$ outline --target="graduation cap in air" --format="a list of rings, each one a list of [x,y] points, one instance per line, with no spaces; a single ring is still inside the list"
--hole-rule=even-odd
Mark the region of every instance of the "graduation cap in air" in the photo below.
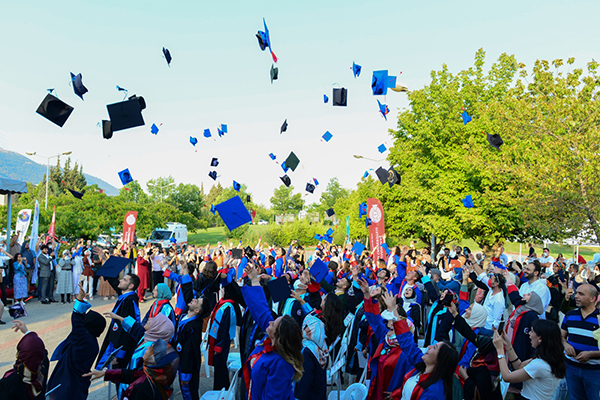
[[[288,125],[287,120],[286,118],[280,129],[280,134],[287,131]]]
[[[285,162],[286,161],[282,162],[281,166],[284,172],[287,173],[289,169],[289,167],[287,167]]]
[[[151,133],[155,135],[159,132],[159,129],[157,125],[153,123],[151,127]]]
[[[215,206],[215,209],[219,214],[225,224],[230,231],[234,230],[234,229],[251,221],[251,216],[239,196],[235,196],[230,199]]]
[[[134,95],[124,101],[108,105],[107,106],[108,113],[112,124],[112,128],[113,132],[145,125],[142,115],[142,110],[146,109],[146,104],[144,98]]]
[[[333,238],[332,237],[328,235],[324,235],[323,237],[323,241],[324,240],[330,244],[332,244],[333,240]]]
[[[291,185],[291,180],[287,174],[282,177],[280,177],[280,178],[287,188],[288,187]]]
[[[229,133],[228,132],[227,124],[221,124],[220,130],[218,127],[217,129],[219,137],[225,136],[224,135],[225,133]]]
[[[335,210],[334,212],[333,208],[328,208],[330,209],[326,210],[326,213],[328,217],[333,217],[331,216],[335,215]]]
[[[352,248],[352,252],[357,256],[355,257],[360,257],[360,256],[365,249],[365,245],[359,242],[355,242]]]
[[[240,184],[234,180],[233,182],[233,186],[234,190],[235,190],[239,192],[241,188],[241,184]]]
[[[316,240],[321,241],[323,240],[323,235],[317,234],[314,237]]]
[[[209,130],[208,128],[204,130],[204,134],[203,132],[204,137],[209,138],[212,136],[210,132],[210,128]]]
[[[214,180],[218,179],[217,178],[217,173],[216,171],[212,171],[208,173],[208,176]]]
[[[210,211],[211,213],[215,214],[216,210],[213,204],[211,204]]]
[[[236,248],[232,249],[232,258],[235,259],[239,259],[241,260],[244,256],[244,251],[243,249],[239,249]]]
[[[464,206],[464,207],[469,208],[474,208],[473,200],[471,195],[467,195],[463,200],[462,198],[462,202]]]
[[[113,134],[112,125],[110,120],[102,120],[102,127],[103,137],[104,139],[108,139],[112,138]]]
[[[286,167],[288,167],[293,171],[295,171],[300,161],[293,151],[291,152],[287,159],[286,158],[285,163]]]
[[[373,95],[386,95],[388,88],[396,88],[396,76],[388,76],[388,70],[373,71],[372,84],[372,89]]]
[[[396,184],[400,185],[401,181],[400,175],[398,173],[393,167],[390,167],[388,171],[388,183],[390,187],[391,187]]]
[[[360,76],[361,70],[362,67],[354,62],[353,61],[352,69],[354,77],[356,78]]]
[[[386,104],[382,104],[379,100],[377,100],[380,112],[387,122],[387,115],[390,112],[388,107]]]
[[[367,178],[369,176],[369,172],[367,171],[365,171],[364,175],[363,173],[363,178]]]
[[[82,196],[83,197],[85,192],[80,192],[67,188],[68,191],[76,198],[80,200],[82,200]]]
[[[320,282],[325,278],[329,271],[329,270],[327,266],[322,260],[318,259],[316,259],[310,268],[310,273],[314,278],[316,282]]]
[[[80,73],[76,75],[71,72],[70,71],[71,80],[74,92],[77,96],[79,96],[83,101],[83,95],[88,92],[88,89],[83,85],[82,78],[82,74]]]
[[[324,103],[328,103],[329,99],[329,97],[325,94],[323,95]]]
[[[368,227],[372,224],[372,220],[370,218],[366,218],[365,220],[365,224],[367,228]]]
[[[133,179],[128,169],[121,170],[123,171],[118,172],[119,177],[123,185],[127,185],[129,183],[133,181]]]
[[[270,153],[269,156],[272,160],[276,160],[276,155],[275,155],[272,153]]]
[[[333,136],[328,130],[325,134],[323,134],[322,138],[327,142],[329,142]]]
[[[331,228],[329,228],[326,233],[327,236],[332,236],[335,231]]]
[[[273,81],[278,79],[278,67],[273,64],[270,70],[271,83],[272,85]]]
[[[53,95],[48,93],[42,102],[37,109],[36,112],[45,118],[54,123],[60,127],[62,127],[68,119],[74,108],[67,104],[62,101]]]
[[[384,153],[387,149],[385,145],[386,144],[382,144],[377,148],[380,153]]]
[[[213,167],[217,167],[219,164],[218,158],[212,158],[212,160],[210,164]]]
[[[269,31],[267,27],[265,19],[263,17],[264,31],[259,31],[256,35],[257,38],[261,49],[263,51],[268,47],[271,54],[272,58],[275,63],[277,62],[277,58],[273,52],[271,46]]]
[[[247,204],[248,203],[252,202],[251,201],[251,196],[248,194],[246,197]]]
[[[382,184],[384,184],[388,182],[388,171],[382,167],[380,167],[375,171],[378,178]]]
[[[318,180],[315,178],[313,178],[313,181],[315,185],[316,186],[320,185],[319,184]]]
[[[345,88],[334,88],[333,91],[333,103],[332,101],[333,106],[347,106],[347,89]]]
[[[361,218],[361,220],[364,215],[367,215],[367,204],[368,203],[364,202],[360,204],[359,205],[359,218]]]
[[[110,256],[109,258],[95,274],[97,276],[103,276],[109,278],[116,278],[119,274],[129,264],[131,260],[129,258],[123,257]]]
[[[311,184],[312,183],[307,183],[306,186],[305,190],[310,193],[313,194],[315,189],[316,189],[315,185]]]
[[[463,111],[462,114],[462,118],[464,125],[465,125],[472,120],[472,117],[466,112],[468,111]]]
[[[267,284],[273,303],[284,301],[289,298],[291,294],[291,290],[286,278],[286,277],[282,276],[280,278],[268,281]]]
[[[190,135],[190,140],[189,140],[192,145],[195,146],[198,142],[197,138],[195,137],[191,137]]]
[[[489,144],[493,147],[499,150],[500,150],[500,146],[504,144],[504,143],[500,135],[496,134],[491,134],[487,133],[487,139]]]
[[[171,64],[172,58],[170,52],[167,48],[163,47],[162,50],[164,56],[167,62],[169,67],[170,67],[170,62]]]

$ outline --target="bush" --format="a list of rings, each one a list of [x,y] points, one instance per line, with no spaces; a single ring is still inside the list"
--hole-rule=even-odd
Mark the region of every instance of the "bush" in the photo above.
[[[269,225],[268,235],[269,239],[274,243],[280,246],[286,246],[290,244],[292,240],[298,240],[298,244],[304,246],[312,246],[317,244],[319,242],[313,237],[318,234],[323,235],[329,228],[320,223],[311,223],[307,220],[302,219],[293,223],[288,223],[280,225]]]

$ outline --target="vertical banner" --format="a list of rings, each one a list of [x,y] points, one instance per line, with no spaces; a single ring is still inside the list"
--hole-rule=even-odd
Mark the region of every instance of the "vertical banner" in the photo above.
[[[31,209],[24,209],[18,212],[16,225],[15,230],[19,234],[17,242],[22,245],[31,221],[32,211]]]
[[[32,219],[32,223],[30,239],[30,249],[35,252],[36,246],[39,236],[39,204],[37,200],[36,200],[33,217]]]
[[[386,255],[385,251],[381,246],[384,242],[385,228],[383,207],[379,200],[374,198],[369,198],[367,204],[368,217],[373,221],[369,227],[369,240],[371,248],[374,252],[373,257],[375,261],[379,259],[386,259]]]
[[[48,235],[46,238],[45,243],[47,244],[50,240],[51,239],[55,238],[55,206],[54,209],[52,218],[50,226],[49,225]],[[58,257],[58,254],[55,255]]]
[[[124,221],[123,234],[122,239],[124,244],[129,244],[135,241],[135,226],[136,226],[138,211],[129,211],[126,215]]]

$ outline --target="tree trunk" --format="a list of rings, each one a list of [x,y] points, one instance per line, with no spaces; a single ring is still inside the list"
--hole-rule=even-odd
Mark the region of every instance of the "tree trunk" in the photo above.
[[[496,256],[498,249],[502,244],[503,246],[503,242],[496,242],[490,246],[489,244],[485,243],[476,243],[481,247],[484,258],[484,265],[491,261],[492,258]]]

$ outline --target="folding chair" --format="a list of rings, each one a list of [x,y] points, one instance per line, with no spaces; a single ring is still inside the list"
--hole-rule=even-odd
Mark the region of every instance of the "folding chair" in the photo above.
[[[210,379],[210,367],[208,364],[208,345],[209,329],[207,328],[206,332],[203,333],[201,345],[201,350],[203,361],[203,362],[205,369],[206,377]]]
[[[228,390],[223,389],[220,391],[208,391],[203,394],[200,400],[234,400],[235,398],[236,389],[238,378],[239,369],[234,375],[232,379]]]

